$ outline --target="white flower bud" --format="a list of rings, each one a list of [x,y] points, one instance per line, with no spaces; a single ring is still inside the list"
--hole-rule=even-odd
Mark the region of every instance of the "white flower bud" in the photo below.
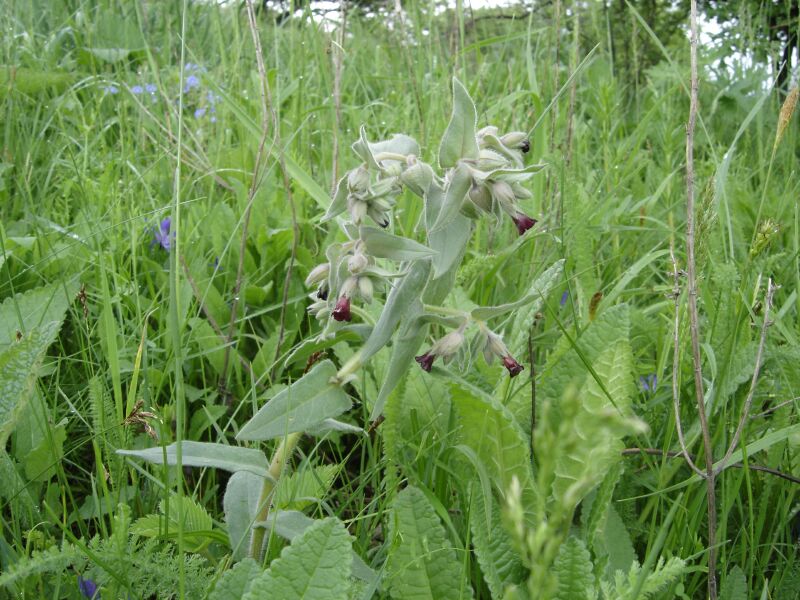
[[[458,329],[451,332],[440,339],[434,344],[431,350],[432,354],[446,358],[453,356],[458,350],[464,342],[465,338],[461,329]]]
[[[477,164],[477,168],[483,171],[490,171],[508,166],[509,162],[504,156],[497,152],[487,149],[480,150]]]
[[[495,126],[487,126],[477,131],[476,137],[481,141],[483,137],[487,135],[497,136],[499,129]]]
[[[349,211],[354,224],[358,225],[362,223],[367,213],[368,207],[366,202],[351,195],[348,198]]]
[[[403,183],[417,195],[422,196],[426,193],[431,184],[433,177],[433,172],[430,166],[424,163],[415,160],[413,164],[409,163],[410,166],[403,172],[400,178]]]
[[[360,193],[364,193],[369,189],[370,183],[370,178],[369,173],[365,166],[363,165],[350,171],[348,175],[348,187],[351,192]]]
[[[383,170],[386,175],[390,177],[394,177],[399,176],[402,172],[402,164],[397,161],[387,161],[383,163]]]
[[[330,270],[330,263],[324,263],[317,266],[310,272],[305,281],[306,286],[310,287],[324,280],[328,277]]]
[[[489,191],[485,185],[482,185],[473,183],[469,191],[469,198],[476,207],[488,213],[492,212],[492,197]]]
[[[385,228],[389,225],[388,213],[384,211],[378,209],[371,205],[367,211],[370,218],[377,223],[380,227]]]
[[[358,282],[358,278],[350,275],[343,283],[340,289],[338,296],[343,297],[350,298],[355,290],[357,286]]]
[[[494,199],[498,201],[503,209],[511,214],[515,214],[515,201],[516,197],[512,188],[506,181],[496,181],[491,184],[491,193]]]
[[[503,357],[509,355],[509,352],[501,337],[497,334],[487,329],[486,332],[486,343],[483,350],[484,357],[489,365],[491,363],[494,356]]]
[[[357,274],[363,271],[368,265],[368,260],[366,256],[361,252],[357,252],[352,256],[348,259],[348,269],[351,274]]]
[[[360,276],[358,279],[358,284],[359,294],[365,303],[371,303],[373,296],[374,290],[374,286],[371,278],[367,276]]]
[[[527,136],[524,132],[510,132],[499,138],[502,144],[509,148],[518,149],[522,148],[524,142],[528,143]]]

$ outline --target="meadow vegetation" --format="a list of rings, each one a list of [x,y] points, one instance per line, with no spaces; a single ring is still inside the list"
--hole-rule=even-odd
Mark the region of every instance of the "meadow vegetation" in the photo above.
[[[0,94],[0,598],[305,598],[486,599],[789,598],[799,597],[800,226],[796,73],[778,92],[768,47],[744,61],[723,43],[699,47],[699,112],[694,132],[695,268],[687,266],[686,130],[691,107],[688,20],[664,37],[638,2],[629,4],[623,27],[602,4],[560,1],[522,10],[472,12],[413,2],[315,16],[307,6],[288,18],[248,3],[7,0],[3,5]],[[698,360],[693,360],[689,287],[697,276]],[[752,41],[751,21],[743,19],[724,34]],[[710,511],[705,451],[716,464]],[[700,422],[695,374],[699,367],[706,426]],[[708,587],[709,561],[720,585]]]

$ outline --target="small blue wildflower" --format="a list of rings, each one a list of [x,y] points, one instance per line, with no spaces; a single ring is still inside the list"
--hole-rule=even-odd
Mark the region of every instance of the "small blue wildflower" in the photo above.
[[[657,374],[651,374],[646,377],[644,376],[640,376],[639,380],[641,388],[645,392],[655,392],[657,385]]]
[[[212,115],[210,119],[211,124],[212,123],[216,123],[217,121],[217,117]]]
[[[199,87],[200,83],[199,78],[195,75],[190,75],[185,79],[184,93],[187,93],[195,87]]]
[[[155,84],[145,84],[145,89],[148,93],[153,94],[157,91],[157,88]]]
[[[96,583],[90,579],[78,576],[78,587],[80,592],[83,597],[91,599],[99,600],[101,597]]]
[[[101,89],[106,93],[109,94],[114,95],[118,94],[119,90],[118,87],[112,84],[112,85],[105,86]]]
[[[154,246],[159,245],[169,253],[171,246],[171,218],[168,217],[162,220],[158,228],[152,228],[153,239],[151,242],[151,248],[156,247]]]
[[[143,93],[144,92],[144,88],[140,85],[136,85],[132,87],[131,87],[130,91],[134,94],[138,95]]]
[[[202,108],[197,108],[194,112],[194,117],[197,119],[201,118],[205,115],[206,111],[206,107],[200,107]]]
[[[562,295],[559,303],[561,307],[565,306],[568,300],[569,296],[569,292],[565,290]]]

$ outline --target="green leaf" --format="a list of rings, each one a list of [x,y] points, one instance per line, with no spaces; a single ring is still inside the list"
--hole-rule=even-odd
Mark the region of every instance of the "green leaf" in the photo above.
[[[63,458],[63,445],[66,438],[66,424],[61,424],[52,428],[50,434],[44,436],[39,445],[26,454],[23,460],[25,475],[29,481],[46,481],[56,475],[56,467]]]
[[[489,507],[482,493],[478,491],[472,495],[473,505],[470,511],[470,527],[472,535],[472,542],[482,572],[491,592],[492,598],[502,598],[505,588],[523,583],[526,570],[514,548],[511,540],[500,519],[500,510],[492,494],[488,495]],[[487,511],[489,516],[489,521],[487,521]]]
[[[390,596],[399,600],[455,600],[472,597],[472,590],[463,572],[463,564],[458,560],[433,507],[422,491],[410,485],[399,493],[393,503],[389,526],[389,540],[391,544],[386,566]]]
[[[61,548],[53,546],[43,551],[34,551],[30,557],[22,557],[18,561],[7,566],[0,575],[0,586],[9,586],[23,582],[26,578],[47,573],[61,573],[70,566],[82,560],[82,554],[74,547],[65,543]]]
[[[282,477],[277,487],[273,501],[274,506],[279,509],[287,509],[302,510],[316,501],[320,501],[328,491],[339,470],[338,465],[323,465],[312,468],[308,468],[291,473],[288,477]]]
[[[25,334],[34,328],[54,321],[59,323],[63,321],[67,310],[73,301],[78,290],[77,281],[72,281],[66,284],[52,284],[35,288],[5,299],[0,306],[0,353],[14,343],[18,332]]]
[[[326,419],[334,417],[348,410],[351,406],[351,401],[342,388],[331,380],[336,374],[336,368],[329,359],[319,363],[309,372],[290,386],[283,389],[264,405],[242,428],[236,437],[240,440],[265,440],[283,436],[289,433],[304,431]]]
[[[429,233],[429,243],[432,249],[437,253],[433,258],[434,278],[441,278],[457,267],[465,252],[467,243],[471,237],[473,222],[462,214],[457,214],[451,222],[443,228]]]
[[[390,139],[372,143],[368,141],[366,133],[366,126],[362,124],[359,130],[359,139],[351,146],[353,150],[367,165],[371,169],[380,169],[380,163],[387,159],[380,156],[382,154],[393,154],[402,156],[406,156],[410,155],[419,156],[420,150],[418,143],[412,138],[403,134],[394,134]]]
[[[230,472],[245,471],[264,477],[268,476],[268,464],[265,454],[259,450],[214,443],[183,441],[181,445],[183,466],[219,468]],[[118,454],[142,459],[157,464],[164,464],[165,455],[167,465],[177,465],[177,444],[173,443],[165,447],[155,447],[142,450],[117,450]]]
[[[535,305],[526,314],[539,311],[546,296],[561,280],[565,259],[559,259],[538,277],[531,285],[527,293],[521,298],[514,302],[492,307],[480,307],[473,309],[471,313],[473,318],[484,321],[515,310],[535,301]],[[525,316],[521,319],[519,314],[517,323],[524,325]]]
[[[385,258],[397,261],[407,261],[428,258],[435,255],[435,251],[409,238],[394,235],[374,227],[362,226],[360,230],[360,236],[364,243],[369,254],[377,258]]]
[[[470,168],[465,164],[459,163],[452,173],[450,179],[446,188],[444,198],[434,224],[431,228],[431,232],[443,229],[452,223],[456,216],[460,214],[464,200],[472,184],[472,177]]]
[[[721,586],[719,597],[720,600],[747,600],[748,596],[746,575],[738,565],[734,565],[728,573]]]
[[[351,561],[345,558],[350,556],[352,544],[350,536],[342,523],[337,518],[327,518],[314,523],[281,552],[280,557],[272,562],[269,569],[255,580],[243,600],[261,600],[265,598],[279,598],[283,600],[347,600],[351,567]]]
[[[159,504],[159,514],[152,514],[137,519],[132,525],[130,529],[131,534],[143,537],[156,538],[168,533],[173,540],[176,535],[179,525],[182,520],[185,549],[191,552],[199,552],[212,541],[207,534],[213,530],[213,520],[204,507],[188,496],[179,497],[172,493],[167,504],[163,499]]]
[[[307,516],[301,512],[290,510],[279,510],[271,512],[265,526],[272,529],[276,534],[286,540],[291,541],[302,534],[305,530],[316,522],[313,518]],[[353,558],[352,569],[353,576],[372,585],[377,583],[378,574],[364,562],[356,552],[351,552]]]
[[[27,404],[38,376],[37,372],[47,349],[54,340],[61,326],[61,321],[55,321],[33,329],[20,340],[0,353],[0,447],[4,447],[19,418]]]
[[[453,109],[451,119],[441,141],[439,152],[439,165],[443,168],[454,167],[461,158],[469,158],[473,159],[478,157],[479,151],[476,135],[477,112],[474,104],[467,91],[458,79],[453,78]]]
[[[234,559],[240,560],[248,554],[253,525],[259,508],[259,503],[265,478],[246,471],[236,471],[228,481],[223,500],[223,507],[229,540]]]
[[[430,261],[419,261],[412,264],[408,272],[401,281],[394,285],[389,294],[380,316],[368,339],[361,350],[362,361],[366,362],[371,357],[388,343],[401,319],[405,318],[412,306],[415,313],[420,313],[422,308],[418,301],[428,280],[430,269]]]
[[[321,221],[323,223],[324,223],[334,218],[346,210],[347,206],[348,189],[347,174],[338,181],[332,201]]]
[[[553,571],[557,578],[558,584],[555,600],[591,600],[596,597],[595,582],[590,555],[584,543],[575,536],[570,536],[561,547],[553,566]]]
[[[246,558],[223,573],[216,585],[209,595],[207,600],[241,600],[244,595],[250,588],[254,579],[262,572],[261,566],[254,560],[250,558]]]

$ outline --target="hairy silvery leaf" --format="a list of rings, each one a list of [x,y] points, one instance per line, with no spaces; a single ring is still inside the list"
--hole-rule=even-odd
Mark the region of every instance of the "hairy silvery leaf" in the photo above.
[[[346,175],[338,181],[335,193],[331,203],[321,221],[324,223],[334,218],[346,210],[347,206],[348,187],[347,182],[348,176]]]
[[[367,253],[377,258],[385,258],[400,261],[415,260],[435,256],[435,251],[411,239],[394,235],[379,229],[371,227],[360,227],[361,238],[366,246]]]
[[[382,162],[387,159],[387,155],[393,155],[388,160],[399,160],[401,156],[415,155],[419,155],[420,151],[418,143],[412,138],[403,134],[394,134],[390,139],[372,143],[368,141],[366,134],[366,127],[362,125],[359,131],[359,139],[352,146],[353,151],[367,164],[370,169],[380,170]]]
[[[426,195],[434,179],[435,175],[432,168],[428,164],[421,161],[417,161],[407,167],[400,176],[401,182],[409,188],[412,192],[421,197]]]
[[[459,163],[451,175],[450,180],[446,188],[443,202],[433,225],[429,230],[434,231],[441,230],[451,223],[461,211],[462,206],[472,184],[472,176],[470,167],[463,163]]]
[[[228,533],[234,559],[239,560],[245,557],[249,549],[252,526],[259,508],[259,500],[264,481],[264,478],[245,471],[240,471],[233,474],[228,481],[223,500],[223,506]]]
[[[268,465],[266,456],[259,450],[215,443],[184,441],[181,444],[181,462],[182,466],[219,468],[231,472],[246,471],[262,477],[268,477]],[[117,454],[139,458],[157,464],[177,465],[177,444],[173,443],[165,447],[154,447],[141,450],[117,450]]]
[[[439,150],[439,163],[442,168],[454,167],[458,161],[463,158],[477,159],[479,151],[476,135],[477,112],[474,104],[467,91],[458,79],[453,78],[453,110],[450,122],[443,136]]]
[[[412,305],[415,313],[421,311],[421,306],[414,306],[420,297],[428,279],[431,267],[429,261],[416,261],[410,268],[408,274],[394,286],[388,296],[380,317],[367,341],[361,351],[363,361],[367,360],[387,344],[401,319],[405,319]]]
[[[503,181],[511,183],[527,180],[532,175],[544,169],[547,165],[546,163],[537,163],[516,169],[508,168],[500,168],[487,171],[482,171],[478,169],[472,169],[471,174],[477,180],[482,182],[489,181]]]
[[[479,307],[471,311],[473,318],[484,321],[517,309],[535,300],[539,300],[539,306],[546,295],[560,280],[563,271],[564,259],[560,259],[552,265],[534,281],[526,294],[520,299],[514,302],[492,307]]]
[[[279,437],[289,433],[304,431],[326,419],[334,417],[351,408],[351,400],[338,384],[332,382],[337,370],[331,361],[326,360],[319,363],[309,372],[286,389],[282,390],[269,401],[245,424],[236,437],[241,440],[264,440]]]
[[[463,256],[472,232],[472,220],[458,213],[453,220],[443,228],[434,231],[429,234],[429,242],[432,248],[437,254],[433,257],[434,277],[438,278],[457,266]]]

